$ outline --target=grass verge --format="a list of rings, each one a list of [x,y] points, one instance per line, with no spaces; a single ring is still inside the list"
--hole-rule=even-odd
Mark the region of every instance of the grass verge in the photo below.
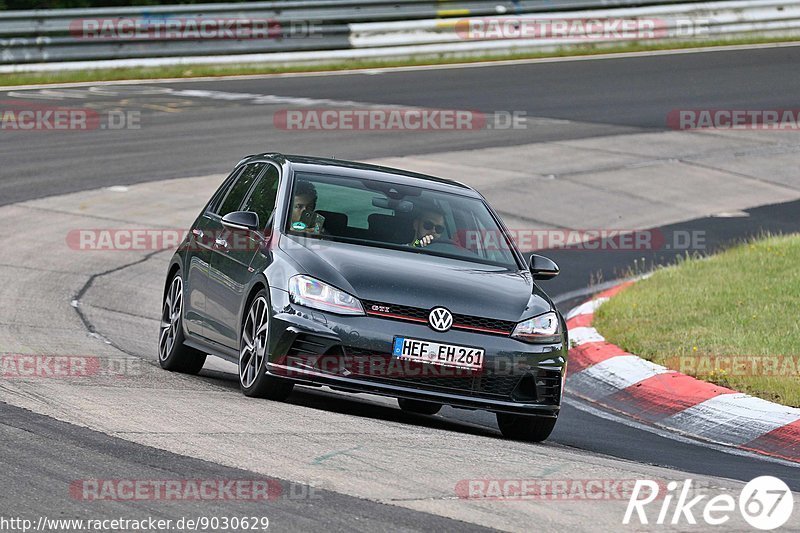
[[[741,245],[709,258],[687,258],[674,266],[662,269],[625,290],[601,307],[595,317],[594,325],[607,340],[646,359],[699,378],[789,406],[800,407],[800,323],[797,312],[800,307],[800,235],[768,237]]]
[[[531,52],[512,54],[492,54],[464,57],[444,57],[376,60],[353,60],[324,64],[277,65],[273,64],[184,65],[161,67],[101,69],[91,70],[18,73],[0,74],[0,86],[6,86],[142,79],[208,77],[286,73],[315,72],[360,69],[489,62],[501,60],[528,59],[555,57],[601,55],[605,54],[724,46],[798,42],[796,37],[785,36],[781,37],[755,37],[732,39],[652,43],[637,42],[611,46],[584,45],[545,52]]]

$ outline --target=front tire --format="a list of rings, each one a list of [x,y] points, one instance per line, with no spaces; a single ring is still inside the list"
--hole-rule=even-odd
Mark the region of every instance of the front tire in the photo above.
[[[441,410],[442,404],[417,400],[399,398],[398,401],[399,406],[403,411],[417,414],[430,415],[435,415]]]
[[[239,372],[240,389],[248,397],[266,398],[271,400],[282,401],[289,396],[293,388],[293,383],[288,380],[269,375],[266,371],[266,363],[268,359],[268,354],[267,350],[269,337],[270,319],[270,309],[266,291],[262,289],[255,296],[250,303],[245,316],[240,343]]]
[[[547,439],[554,429],[557,419],[531,416],[500,413],[496,413],[498,425],[504,437],[508,439],[532,442],[541,442]]]
[[[160,366],[167,370],[180,372],[188,374],[197,374],[203,368],[207,355],[184,344],[185,338],[182,325],[183,307],[183,283],[180,270],[171,278],[169,288],[164,299],[158,345]]]

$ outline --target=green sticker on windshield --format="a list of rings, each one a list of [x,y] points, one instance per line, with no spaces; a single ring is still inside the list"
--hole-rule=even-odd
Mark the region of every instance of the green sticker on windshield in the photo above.
[[[306,224],[300,221],[292,223],[291,227],[294,231],[295,230],[301,231],[306,229]]]

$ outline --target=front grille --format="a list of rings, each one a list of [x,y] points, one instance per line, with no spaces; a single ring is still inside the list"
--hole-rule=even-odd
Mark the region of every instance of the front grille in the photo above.
[[[506,321],[488,318],[454,314],[454,327],[464,326],[462,329],[467,329],[480,330],[488,332],[497,332],[497,334],[510,335],[516,326],[515,322]]]
[[[510,400],[513,392],[522,376],[518,375],[483,375],[479,372],[412,361],[398,360],[390,354],[380,354],[357,348],[345,347],[349,370],[354,371],[354,377],[370,381],[435,391],[448,392],[471,396]]]
[[[430,310],[416,307],[383,303],[374,301],[363,301],[367,314],[374,316],[378,316],[389,319],[403,320],[423,323],[427,323]],[[516,324],[515,322],[475,316],[458,314],[453,314],[453,328],[507,336],[511,334]]]
[[[419,321],[427,323],[430,310],[409,306],[388,304],[374,301],[363,301],[367,313],[390,318],[406,319]],[[388,309],[388,311],[379,310],[375,308]]]
[[[512,391],[516,388],[522,377],[518,375],[504,376],[490,376],[482,376],[479,380],[476,388],[482,391],[486,394],[506,397],[511,395]]]

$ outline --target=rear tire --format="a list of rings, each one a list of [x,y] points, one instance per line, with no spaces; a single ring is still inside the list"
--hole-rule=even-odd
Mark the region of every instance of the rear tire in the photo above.
[[[285,400],[291,393],[294,385],[292,381],[269,375],[266,371],[266,363],[269,357],[267,350],[269,337],[270,319],[270,307],[267,297],[267,292],[263,289],[254,296],[247,309],[244,320],[240,342],[239,373],[240,388],[246,396],[281,401]]]
[[[398,403],[402,411],[418,414],[427,415],[435,415],[441,410],[442,404],[418,400],[398,398]]]
[[[164,299],[158,345],[159,362],[161,367],[167,370],[190,374],[198,374],[203,367],[208,354],[184,345],[185,338],[182,325],[183,309],[183,280],[179,269],[170,280],[169,287]]]
[[[541,442],[547,439],[554,429],[557,419],[531,416],[500,413],[496,413],[498,425],[504,437],[508,439],[532,442]]]

